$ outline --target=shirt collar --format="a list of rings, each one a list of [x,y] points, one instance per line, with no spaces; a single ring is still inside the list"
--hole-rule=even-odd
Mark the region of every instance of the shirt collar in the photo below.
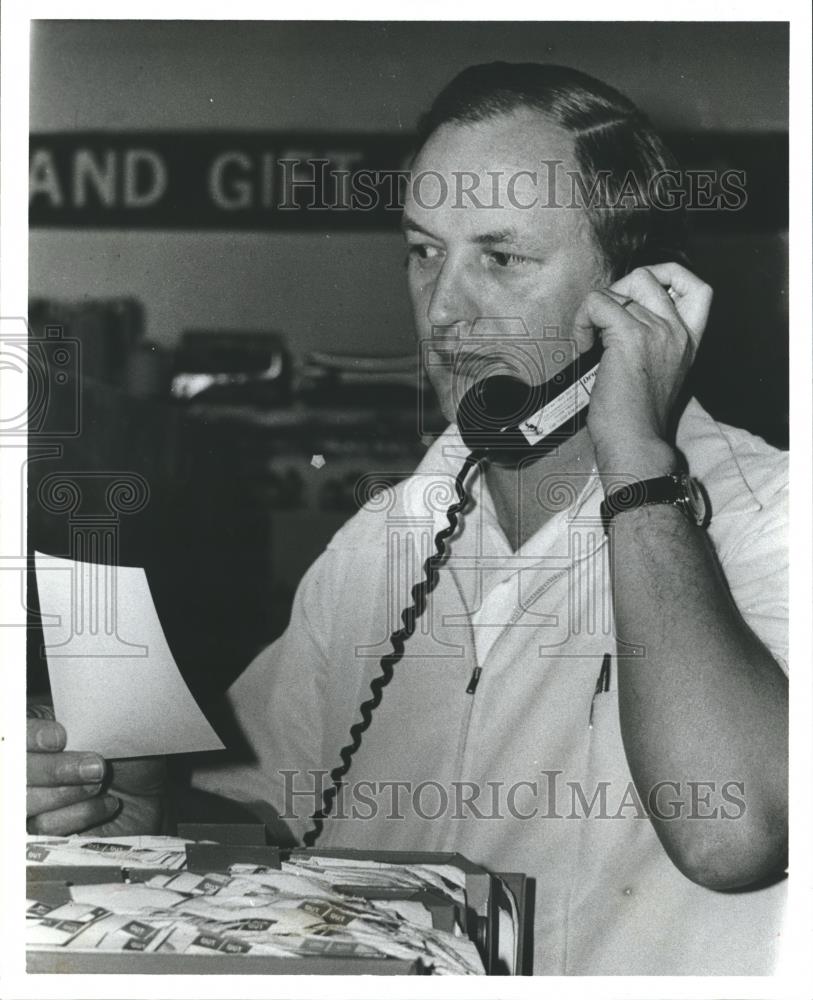
[[[406,483],[403,503],[407,517],[422,520],[432,517],[433,531],[437,532],[448,524],[447,509],[456,500],[455,481],[469,452],[455,424],[450,424],[429,449],[410,480]],[[574,519],[584,513],[591,520],[598,520],[599,505],[603,496],[597,471],[593,468],[576,478],[574,488],[565,487],[559,476],[552,480],[548,498],[556,510],[551,518],[517,551],[516,555],[526,557],[542,556],[549,551],[562,529],[563,522]],[[514,554],[499,522],[494,504],[484,475],[470,472],[465,483],[466,492],[472,497],[481,531],[487,533],[486,549],[493,554],[497,548],[507,555]],[[471,525],[472,519],[470,515],[466,523]]]
[[[693,397],[688,403],[678,425],[677,446],[686,456],[690,472],[703,481],[707,474],[716,479],[714,468],[725,459],[729,474],[724,496],[719,497],[724,514],[760,510],[761,505],[741,469],[734,449],[724,426],[719,425]],[[430,516],[435,534],[448,525],[447,509],[456,499],[455,480],[469,451],[455,424],[450,424],[431,446],[405,486],[403,501],[405,516],[425,522]],[[566,520],[579,522],[587,532],[599,531],[599,536],[590,547],[594,548],[604,538],[600,526],[600,506],[603,494],[598,473],[594,469],[584,473],[583,481],[577,478],[572,489],[565,486],[559,476],[552,479],[550,499],[559,509],[519,551],[522,556],[535,556],[547,552]],[[488,530],[490,546],[498,545],[510,554],[510,546],[501,527],[484,476],[470,473],[466,481],[466,490],[474,499],[481,523]]]

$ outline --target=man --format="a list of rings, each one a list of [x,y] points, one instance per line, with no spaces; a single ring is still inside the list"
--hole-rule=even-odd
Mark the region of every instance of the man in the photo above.
[[[306,574],[298,590],[288,631],[247,669],[228,696],[255,759],[200,768],[194,784],[249,805],[284,839],[308,837],[326,774],[337,765],[406,607],[454,496],[452,485],[468,453],[454,424],[457,405],[480,361],[489,372],[524,368],[526,382],[554,377],[600,338],[604,347],[584,427],[517,467],[485,461],[466,480],[471,500],[427,605],[353,754],[349,770],[318,845],[457,851],[494,869],[523,871],[536,879],[535,974],[744,974],[770,971],[779,921],[786,845],[786,612],[785,457],[745,432],[719,425],[680,392],[706,322],[712,291],[678,262],[678,214],[658,210],[655,179],[673,166],[660,141],[634,107],[617,92],[575,71],[550,66],[493,64],[466,70],[441,93],[424,123],[404,212],[409,289],[428,372],[450,425],[409,480],[371,497]],[[76,769],[79,755],[33,752],[29,830],[112,832],[155,823],[158,766],[128,761],[111,804]],[[630,171],[649,202],[591,205],[589,193],[599,178],[612,196]],[[713,512],[708,529],[692,519],[682,468],[703,482]],[[649,504],[600,506],[622,482],[652,482]],[[64,736],[54,724],[37,721],[29,729],[33,751],[60,750]],[[584,200],[548,197],[554,184],[576,178]]]

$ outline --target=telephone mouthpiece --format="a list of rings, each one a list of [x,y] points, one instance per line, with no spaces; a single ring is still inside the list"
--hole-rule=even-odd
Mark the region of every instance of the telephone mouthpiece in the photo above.
[[[589,400],[602,352],[601,340],[597,340],[595,344],[542,384],[530,385],[511,375],[495,375],[479,380],[464,394],[457,409],[457,424],[464,442],[473,453],[500,465],[514,466],[527,459],[535,459],[549,452],[583,427],[586,421]]]
[[[515,453],[518,461],[520,456],[517,451],[527,451],[527,442],[519,430],[519,425],[544,404],[543,386],[531,386],[510,375],[494,375],[476,382],[463,396],[457,410],[457,425],[465,444],[475,453],[488,456],[498,461],[501,455]]]

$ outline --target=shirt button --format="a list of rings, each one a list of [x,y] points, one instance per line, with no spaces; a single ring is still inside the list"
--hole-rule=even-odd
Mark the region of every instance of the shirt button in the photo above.
[[[629,897],[633,895],[633,889],[630,887],[626,887],[622,889],[622,894]]]

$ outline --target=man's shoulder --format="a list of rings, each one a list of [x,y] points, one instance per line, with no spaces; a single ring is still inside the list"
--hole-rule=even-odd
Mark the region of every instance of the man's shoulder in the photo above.
[[[709,494],[716,514],[761,510],[786,491],[788,482],[788,454],[748,431],[722,423],[712,418],[695,399],[691,399],[680,420],[677,433],[677,445],[686,458],[691,474],[702,482]]]
[[[455,499],[453,488],[454,478],[464,457],[456,430],[450,426],[430,447],[414,470],[395,473],[373,473],[362,478],[357,485],[356,494],[362,506],[334,535],[327,546],[327,552],[337,552],[379,548],[391,532],[403,528],[412,528],[430,518],[434,521],[445,515],[445,510]]]
[[[326,552],[338,552],[355,550],[379,546],[386,534],[388,522],[404,510],[404,493],[408,477],[394,480],[390,476],[377,482],[371,482],[369,493],[358,510],[333,535],[326,548]]]

